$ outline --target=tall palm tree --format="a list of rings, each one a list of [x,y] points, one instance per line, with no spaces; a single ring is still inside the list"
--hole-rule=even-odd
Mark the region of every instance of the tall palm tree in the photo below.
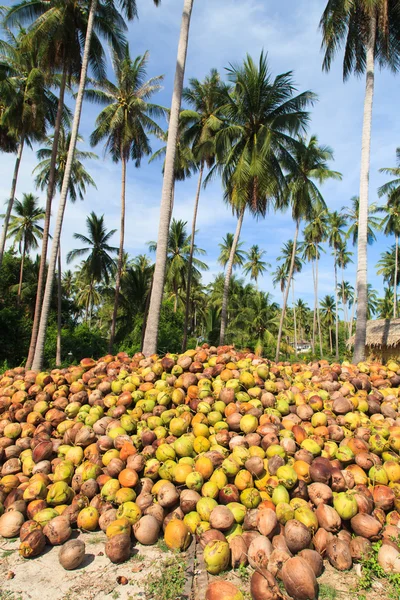
[[[99,0],[91,0],[88,17],[79,83],[76,99],[74,117],[71,132],[71,139],[60,198],[51,251],[42,309],[33,364],[34,369],[40,370],[43,360],[44,344],[49,312],[53,278],[56,268],[56,264],[61,231],[71,174],[73,159],[77,141],[89,63],[90,51],[93,38],[93,33]],[[136,15],[136,0],[119,0],[119,4],[128,20],[133,19]],[[114,1],[111,0],[104,5],[111,10],[114,10]],[[120,38],[123,32],[119,29]],[[153,0],[158,5],[159,0]]]
[[[312,135],[309,140],[299,138],[292,154],[293,158],[287,178],[288,191],[281,201],[282,208],[291,204],[292,217],[296,224],[293,245],[293,252],[288,277],[288,285],[285,292],[278,335],[276,355],[276,361],[279,360],[281,336],[290,286],[292,278],[297,246],[297,241],[301,220],[310,221],[314,212],[326,209],[326,204],[315,182],[320,184],[329,179],[342,179],[341,173],[329,169],[328,161],[333,160],[333,151],[327,146],[320,146],[316,136]]]
[[[186,293],[185,318],[184,331],[182,346],[182,351],[186,351],[189,316],[189,302],[191,290],[191,265],[193,256],[198,208],[205,165],[210,168],[214,162],[215,152],[215,134],[224,125],[221,116],[221,110],[225,102],[227,87],[222,83],[218,70],[212,69],[210,74],[201,82],[197,79],[193,78],[189,80],[189,86],[183,90],[183,98],[190,106],[192,110],[184,110],[180,113],[184,130],[183,137],[191,146],[194,156],[199,164],[199,175],[193,213],[191,237],[191,249],[189,257],[188,278]]]
[[[310,221],[305,230],[305,239],[313,242],[315,246],[315,250],[314,254],[315,258],[315,294],[316,314],[320,347],[320,357],[323,358],[322,345],[321,325],[319,303],[318,293],[319,273],[320,244],[325,241],[326,241],[328,228],[328,214],[327,210],[323,209],[321,210],[314,210]]]
[[[280,323],[278,333],[276,356],[278,356],[275,360],[279,361],[278,351],[278,346],[280,351],[280,343],[282,335],[289,289],[292,288],[293,304],[294,337],[295,345],[295,353],[297,356],[297,338],[296,315],[294,295],[294,275],[302,270],[303,263],[299,256],[299,248],[295,246],[294,240],[290,240],[283,245],[280,256],[276,260],[283,261],[283,265],[287,279],[287,286],[285,287],[283,299],[283,304],[280,317]]]
[[[103,79],[99,84],[98,89],[87,90],[86,95],[91,101],[107,105],[97,117],[96,127],[91,136],[91,145],[96,145],[106,139],[105,151],[109,152],[114,162],[121,162],[122,169],[121,184],[120,238],[116,278],[114,303],[109,344],[110,353],[114,343],[123,256],[124,251],[126,178],[127,164],[130,159],[134,161],[135,167],[140,167],[142,158],[151,154],[149,135],[153,134],[161,136],[162,131],[153,118],[162,116],[165,112],[161,107],[150,102],[153,95],[160,90],[163,76],[159,76],[146,80],[148,57],[147,53],[132,60],[127,43],[122,60],[115,52],[112,57],[116,83]]]
[[[231,253],[234,240],[234,233],[227,233],[225,237],[223,238],[222,243],[219,243],[220,253],[218,259],[219,264],[225,269],[229,261]],[[246,252],[241,249],[245,242],[237,242],[235,250],[233,257],[232,268],[235,269],[236,267],[243,266],[245,260]]]
[[[321,302],[320,305],[322,319],[326,327],[328,327],[329,335],[330,353],[333,354],[332,331],[335,319],[335,298],[331,295],[326,295]]]
[[[358,307],[357,312],[356,335],[353,360],[356,364],[365,358],[366,325],[367,317],[367,255],[368,209],[370,158],[375,63],[388,67],[394,72],[398,71],[400,54],[400,24],[398,4],[397,0],[355,0],[351,2],[343,0],[328,0],[320,24],[323,36],[322,46],[325,50],[323,68],[328,71],[337,52],[344,46],[343,76],[346,80],[353,71],[356,75],[366,74],[361,159],[359,228],[358,243],[357,289]]]
[[[317,267],[321,252],[325,252],[323,249],[321,244],[315,242],[312,236],[313,232],[311,228],[311,224],[309,224],[303,232],[304,240],[300,245],[299,249],[302,253],[302,260],[304,261],[311,262],[314,288],[314,304],[313,315],[312,338],[312,345],[313,353],[315,353],[315,344],[317,325],[319,322],[318,297],[317,288],[317,276],[316,278]],[[320,355],[322,359],[322,341],[320,333],[320,326],[319,328]],[[317,310],[318,312],[318,318],[317,315]]]
[[[167,267],[166,279],[167,287],[171,290],[174,301],[174,312],[177,311],[180,291],[185,293],[189,274],[188,274],[191,243],[191,237],[187,232],[186,228],[187,222],[173,219],[170,228],[168,242]],[[191,268],[194,275],[200,277],[199,269],[208,271],[208,267],[204,262],[193,256]],[[206,255],[205,250],[199,248],[195,245],[193,251],[194,255]],[[148,246],[151,252],[157,252],[157,242],[150,242]]]
[[[81,4],[70,0],[24,0],[11,7],[5,19],[13,25],[20,23],[30,25],[26,44],[39,46],[41,61],[44,71],[61,73],[57,112],[51,149],[49,156],[45,222],[40,263],[39,278],[31,340],[26,367],[30,368],[33,360],[38,332],[44,288],[51,213],[51,208],[55,187],[62,187],[62,183],[57,182],[57,158],[60,146],[63,142],[62,135],[64,100],[66,88],[71,85],[73,79],[79,79],[82,68],[82,59],[88,23],[88,10],[82,10]],[[122,33],[125,26],[123,19],[115,9],[112,2],[97,4],[92,33],[92,42],[88,50],[88,63],[96,79],[106,78],[106,58],[101,44],[100,37],[108,41],[113,48],[120,48]],[[71,134],[67,143],[71,144]],[[69,145],[65,152],[67,157]],[[72,180],[74,167],[72,167]]]
[[[14,243],[18,244],[19,251],[21,255],[21,261],[19,282],[18,289],[18,301],[21,299],[21,293],[25,258],[27,253],[38,248],[38,240],[43,236],[43,228],[39,224],[44,218],[44,209],[38,206],[38,198],[31,194],[23,194],[22,201],[15,200],[14,205],[14,214],[11,214],[8,237],[14,239]]]
[[[336,360],[339,360],[339,327],[338,304],[338,280],[337,276],[338,260],[338,253],[343,244],[345,233],[344,228],[346,225],[346,218],[336,210],[329,215],[329,223],[328,242],[330,247],[333,248],[334,262],[334,273],[335,279],[334,283],[335,287],[335,304],[336,308],[335,313],[335,334]]]
[[[339,290],[342,295],[341,296],[342,304],[344,312],[344,318],[346,324],[348,322],[347,307],[347,302],[345,302],[343,294],[344,292],[344,271],[350,263],[353,263],[352,257],[353,253],[347,250],[346,239],[343,239],[342,243],[338,245],[337,256],[337,265],[341,270],[342,279],[341,284]]]
[[[23,29],[16,35],[6,28],[7,41],[3,39],[0,44],[0,94],[2,101],[2,109],[0,113],[0,125],[7,129],[8,134],[18,140],[18,150],[12,180],[11,189],[0,237],[0,268],[2,263],[11,212],[12,212],[23,149],[25,144],[30,146],[32,142],[39,141],[44,138],[48,127],[54,124],[57,107],[57,99],[50,89],[49,83],[54,84],[54,80],[50,81],[40,67],[39,52],[37,48],[25,48],[23,44],[24,38]]]
[[[381,222],[381,228],[386,236],[395,235],[395,267],[393,293],[393,318],[397,317],[397,292],[398,270],[398,252],[400,229],[400,177],[385,184],[378,189],[378,193],[381,198],[385,193],[388,197],[387,204],[383,207],[377,207],[374,212],[381,212],[386,213]],[[395,168],[385,168],[379,170],[381,172],[397,176],[400,176],[400,147],[396,151],[399,167]]]
[[[248,252],[245,253],[248,260],[243,266],[243,270],[246,276],[250,275],[250,279],[254,280],[257,289],[258,282],[258,278],[266,272],[267,268],[272,266],[270,264],[262,260],[263,256],[266,254],[266,251],[260,249],[258,245],[253,245]]]
[[[358,196],[353,196],[350,201],[351,203],[350,207],[342,207],[342,211],[343,215],[349,223],[349,227],[347,233],[347,238],[351,238],[354,246],[357,245],[358,240],[359,222],[359,206],[360,204]],[[380,220],[372,215],[376,212],[376,204],[371,204],[368,209],[367,241],[367,245],[372,245],[376,240],[375,232],[380,230]]]
[[[169,127],[161,201],[159,227],[155,268],[149,309],[143,345],[143,353],[148,356],[156,352],[157,345],[160,314],[164,288],[165,274],[166,270],[172,193],[174,184],[175,159],[179,127],[179,119],[188,45],[190,23],[194,0],[184,0],[183,12],[178,49],[175,77],[169,123]]]
[[[391,202],[395,202],[400,201],[400,147],[396,149],[396,154],[397,166],[393,168],[382,168],[378,171],[395,177],[395,179],[390,181],[383,185],[378,189],[378,195],[381,197],[386,195],[390,198]]]
[[[242,65],[232,65],[227,69],[229,82],[234,86],[223,109],[228,123],[216,135],[216,164],[211,171],[208,178],[216,171],[221,173],[225,194],[225,199],[239,217],[230,259],[226,270],[225,287],[221,317],[220,344],[223,344],[227,320],[227,311],[230,280],[236,244],[239,238],[245,211],[247,208],[253,215],[264,216],[267,210],[285,192],[287,185],[284,169],[294,162],[291,153],[296,143],[295,136],[304,131],[309,119],[308,107],[316,98],[310,91],[294,96],[295,88],[291,72],[279,75],[273,79],[269,70],[266,55],[262,52],[257,64],[248,54]]]
[[[116,231],[115,229],[107,231],[104,221],[104,214],[100,218],[92,211],[86,219],[87,236],[79,233],[74,233],[73,237],[86,245],[85,247],[70,251],[67,255],[67,263],[71,262],[77,258],[88,255],[82,265],[82,271],[86,271],[90,280],[99,283],[103,281],[108,285],[114,264],[114,260],[111,255],[117,253],[118,249],[109,245],[109,241]]]

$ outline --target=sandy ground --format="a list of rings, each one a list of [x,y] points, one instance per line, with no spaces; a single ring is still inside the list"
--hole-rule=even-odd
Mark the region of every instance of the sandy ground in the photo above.
[[[86,543],[86,557],[82,565],[74,571],[65,571],[58,562],[59,547],[47,546],[45,551],[40,557],[33,559],[23,559],[18,552],[19,540],[11,541],[0,538],[0,600],[151,600],[151,596],[146,594],[146,582],[159,576],[162,569],[167,568],[172,554],[163,550],[162,545],[149,547],[137,545],[133,548],[131,560],[121,565],[113,565],[104,554],[104,545],[106,538],[104,532],[88,533],[80,533],[75,530],[74,537],[81,539]],[[376,582],[372,590],[363,594],[354,592],[358,580],[357,567],[350,572],[339,573],[325,562],[325,571],[318,580],[321,587],[320,600],[386,600],[385,586],[380,582]],[[204,600],[206,587],[209,581],[216,578],[208,576],[203,567],[199,546],[193,543],[190,549],[182,556],[188,565],[187,574],[187,583],[183,594],[174,600]],[[223,578],[229,580],[241,589],[246,600],[251,600],[249,589],[249,579],[252,571],[249,567],[248,574],[231,571],[223,574]],[[118,577],[124,577],[128,581],[126,585],[121,585],[118,581]],[[162,596],[154,600],[166,600]]]

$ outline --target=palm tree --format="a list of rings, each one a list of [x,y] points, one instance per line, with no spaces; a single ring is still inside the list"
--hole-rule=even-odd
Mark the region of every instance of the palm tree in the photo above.
[[[314,212],[326,209],[326,204],[315,182],[320,184],[329,179],[341,179],[341,173],[328,169],[328,161],[333,160],[333,151],[327,146],[319,146],[317,137],[314,135],[308,140],[300,138],[294,148],[293,159],[289,172],[286,178],[288,187],[287,193],[281,201],[282,208],[290,203],[292,210],[292,217],[296,224],[293,246],[293,253],[288,275],[288,285],[285,292],[278,335],[276,355],[276,361],[279,360],[281,336],[287,303],[289,290],[292,278],[297,246],[297,241],[301,220],[310,221]]]
[[[320,304],[321,313],[324,324],[328,327],[329,333],[330,353],[333,354],[332,334],[332,330],[335,319],[335,298],[331,295],[326,295],[323,299]]]
[[[317,267],[321,252],[325,252],[320,244],[315,242],[314,241],[312,236],[313,232],[311,228],[312,224],[309,224],[303,232],[304,240],[300,245],[299,249],[302,253],[302,260],[304,261],[311,262],[314,288],[314,305],[313,316],[312,339],[312,345],[313,353],[315,353],[315,343],[317,324],[319,321],[318,298],[317,289],[317,280],[316,275]],[[319,328],[320,355],[322,359],[322,341],[320,333],[320,326]],[[318,312],[318,319],[317,316],[317,310]]]
[[[121,198],[120,238],[115,289],[115,294],[109,345],[110,353],[114,343],[124,247],[125,219],[126,174],[128,161],[132,158],[136,167],[140,167],[142,158],[151,154],[151,149],[149,139],[150,134],[162,135],[162,130],[152,118],[162,116],[165,112],[161,107],[150,102],[151,97],[161,88],[160,83],[164,76],[159,76],[146,80],[146,74],[148,59],[148,52],[132,61],[127,43],[122,61],[117,53],[113,54],[113,66],[116,80],[115,84],[108,80],[104,79],[99,83],[98,89],[87,90],[86,95],[90,100],[107,105],[96,119],[96,127],[91,136],[91,145],[96,145],[106,139],[105,150],[109,152],[114,162],[121,162],[122,167]]]
[[[32,365],[34,369],[40,370],[43,360],[45,336],[49,313],[54,272],[55,274],[59,242],[69,186],[75,149],[78,135],[88,69],[90,53],[96,16],[99,3],[98,0],[91,0],[88,16],[78,90],[76,97],[74,117],[71,132],[71,138],[60,198],[59,206],[55,228],[44,295],[34,360]],[[120,5],[128,20],[132,20],[136,15],[136,0],[119,0]],[[111,0],[104,5],[115,13],[113,0]],[[118,28],[119,37],[122,38],[122,30]],[[157,5],[160,0],[153,0]],[[110,22],[114,24],[116,20]]]
[[[374,71],[376,61],[381,66],[387,66],[394,72],[398,71],[400,50],[399,40],[400,36],[400,23],[397,0],[357,0],[350,2],[339,0],[328,0],[320,25],[323,35],[322,44],[325,50],[323,68],[328,71],[336,52],[344,46],[343,76],[346,80],[352,72],[358,75],[366,73],[366,80],[361,156],[359,225],[358,244],[357,289],[358,304],[355,342],[353,359],[356,364],[365,358],[366,323],[367,319],[367,249],[369,180],[372,113],[374,89]]]
[[[295,303],[295,308],[296,318],[299,325],[299,334],[301,339],[304,339],[305,333],[305,325],[310,313],[310,310],[306,302],[304,302],[301,298]]]
[[[348,315],[348,306],[353,304],[354,298],[354,288],[349,282],[342,279],[342,281],[339,286],[338,291],[341,298],[343,308],[345,316],[345,322],[347,323],[349,332],[349,338],[351,335],[351,322]]]
[[[382,168],[378,171],[395,177],[395,180],[390,181],[383,185],[378,189],[378,195],[381,197],[385,195],[389,197],[391,202],[396,202],[400,200],[400,147],[396,149],[396,153],[397,167],[391,168]]]
[[[177,145],[175,158],[174,179],[170,208],[170,214],[169,219],[171,220],[174,205],[175,191],[175,186],[177,181],[184,181],[192,176],[197,170],[198,166],[194,158],[192,149],[186,142],[183,137],[183,129],[180,121],[179,127]],[[164,174],[165,166],[165,158],[167,146],[165,145],[160,148],[150,157],[149,162],[150,163],[159,158],[164,158],[162,173]],[[168,130],[158,134],[158,137],[167,145],[168,138]]]
[[[388,198],[387,204],[383,207],[377,207],[374,212],[381,212],[386,213],[381,222],[381,228],[386,236],[395,235],[395,267],[393,293],[393,318],[397,317],[397,292],[398,270],[398,252],[400,229],[400,179],[395,179],[382,186],[377,190],[380,196],[387,194]],[[380,169],[380,172],[389,173],[393,175],[400,174],[400,168],[392,168]],[[400,165],[400,148],[398,148],[397,153],[399,165]]]
[[[161,305],[163,296],[167,257],[172,193],[174,184],[175,159],[179,127],[179,119],[186,62],[191,15],[193,7],[194,0],[184,0],[182,20],[178,50],[177,62],[169,123],[169,131],[167,145],[161,202],[159,228],[156,259],[150,303],[142,352],[147,356],[156,353]]]
[[[14,203],[14,214],[11,215],[9,227],[9,231],[7,237],[14,238],[14,244],[17,243],[21,257],[20,273],[18,291],[18,301],[20,301],[21,295],[25,257],[27,253],[38,248],[38,240],[43,236],[43,228],[38,223],[44,219],[44,209],[37,205],[39,199],[32,194],[23,194],[22,202],[17,200]]]
[[[388,319],[392,318],[393,314],[393,309],[394,297],[393,290],[389,287],[384,289],[384,297],[379,299],[377,305],[377,312],[380,319]]]
[[[382,275],[385,283],[387,283],[389,287],[395,290],[399,283],[399,275],[398,268],[396,271],[396,265],[399,261],[399,249],[398,245],[392,245],[389,250],[386,251],[380,255],[381,257],[377,264],[378,269],[377,272],[378,275]]]
[[[28,45],[39,46],[41,61],[45,72],[61,72],[61,77],[57,111],[51,150],[46,157],[49,161],[48,167],[46,210],[35,311],[31,340],[26,367],[30,368],[33,360],[38,332],[44,287],[52,201],[55,187],[62,188],[62,182],[57,182],[57,167],[59,148],[65,141],[62,137],[64,98],[66,88],[74,78],[78,80],[82,69],[82,58],[88,24],[88,11],[83,9],[79,2],[60,0],[24,0],[11,8],[5,19],[13,25],[20,23],[30,24],[27,40]],[[113,48],[119,48],[121,44],[121,33],[125,26],[123,19],[115,9],[112,2],[97,4],[92,33],[92,42],[88,49],[88,63],[96,79],[106,78],[106,58],[98,35],[109,42]],[[65,150],[65,159],[68,153],[69,145]],[[73,165],[71,178],[75,177]],[[71,134],[68,138],[68,144],[71,143]],[[67,187],[69,194],[72,186]]]
[[[43,139],[49,126],[53,125],[55,120],[57,101],[48,84],[55,82],[46,80],[45,73],[40,69],[38,48],[25,48],[23,44],[24,38],[23,29],[17,36],[6,29],[8,41],[2,40],[0,44],[0,95],[2,99],[2,108],[0,114],[0,125],[6,129],[8,133],[18,141],[18,150],[13,175],[10,194],[0,237],[0,268],[2,263],[9,223],[14,201],[19,171],[24,145]]]
[[[348,264],[353,263],[352,257],[353,253],[347,250],[346,240],[344,238],[342,242],[338,247],[337,254],[337,266],[341,269],[342,279],[341,286],[339,289],[343,295],[344,290],[344,271],[348,265]],[[344,301],[344,298],[342,294],[341,298],[344,312],[344,319],[346,324],[348,322],[347,307],[347,302]]]
[[[183,110],[180,115],[184,130],[183,136],[185,141],[191,146],[194,155],[199,163],[199,175],[193,213],[191,239],[191,249],[189,257],[188,278],[186,293],[185,318],[184,333],[182,345],[182,351],[186,351],[189,316],[189,302],[191,290],[191,267],[195,238],[197,215],[205,165],[210,168],[214,162],[215,152],[215,134],[224,125],[220,115],[227,91],[226,87],[221,81],[219,73],[213,68],[209,74],[202,83],[197,79],[193,78],[189,80],[189,86],[183,90],[183,99],[191,106],[191,110]]]
[[[84,261],[81,270],[87,272],[90,281],[99,283],[103,281],[108,286],[114,265],[114,261],[111,255],[117,253],[118,249],[109,245],[109,241],[116,231],[115,229],[107,231],[104,222],[104,215],[98,217],[93,211],[86,219],[87,236],[75,232],[73,237],[87,245],[84,247],[70,251],[67,255],[67,263],[71,262],[77,258],[88,255]]]
[[[323,358],[322,345],[321,325],[318,294],[319,272],[320,244],[326,240],[328,227],[328,214],[327,210],[323,209],[321,210],[314,210],[310,221],[305,230],[305,239],[314,242],[315,248],[314,254],[315,258],[315,304],[318,330],[318,334],[320,345],[320,357]]]
[[[376,313],[378,308],[378,301],[379,297],[377,291],[373,289],[371,284],[367,284],[367,320],[371,320]],[[358,308],[357,306],[357,310],[358,312]]]
[[[299,249],[295,244],[293,240],[290,240],[283,245],[280,256],[276,259],[282,261],[287,280],[287,285],[284,291],[283,304],[280,319],[280,325],[278,331],[278,335],[276,356],[278,356],[275,360],[279,361],[278,351],[278,346],[280,351],[280,345],[283,329],[283,324],[285,316],[287,300],[290,287],[292,287],[293,307],[295,354],[297,355],[297,339],[296,316],[295,306],[294,283],[294,274],[299,273],[302,269],[303,262],[298,255]]]
[[[228,78],[233,87],[224,107],[227,123],[216,135],[216,153],[217,161],[207,179],[213,176],[214,172],[220,172],[225,192],[225,198],[239,218],[229,261],[226,268],[225,287],[221,317],[220,345],[224,343],[224,336],[226,327],[229,286],[236,244],[239,238],[245,210],[248,209],[253,215],[264,216],[268,207],[282,195],[287,186],[284,169],[294,161],[290,153],[296,144],[295,136],[304,131],[309,119],[309,114],[306,110],[316,97],[309,91],[294,96],[295,89],[291,72],[279,75],[273,80],[269,69],[266,56],[262,51],[257,65],[248,54],[242,65],[228,67]]]
[[[345,233],[343,228],[346,226],[346,218],[336,210],[329,215],[329,227],[328,240],[329,246],[333,248],[334,262],[334,269],[335,279],[334,283],[335,287],[335,304],[336,308],[335,313],[335,337],[336,355],[335,353],[336,360],[339,360],[339,327],[338,304],[338,282],[337,277],[338,259],[337,259],[339,250],[343,244]]]
[[[284,297],[285,288],[287,284],[288,279],[288,275],[287,266],[283,263],[280,265],[278,265],[274,273],[273,272],[273,277],[272,281],[274,286],[275,287],[279,285],[281,293]]]
[[[83,200],[85,196],[87,185],[96,188],[95,182],[86,170],[83,163],[84,160],[94,160],[99,158],[96,154],[76,148],[74,158],[72,165],[68,194],[73,203],[78,199]],[[54,134],[44,140],[44,146],[36,152],[39,162],[32,172],[36,173],[35,182],[36,187],[42,191],[49,188],[49,182],[51,175],[51,164],[52,150],[54,142]],[[71,132],[67,130],[61,124],[60,128],[57,154],[54,175],[54,181],[52,185],[53,197],[57,191],[61,192],[62,182],[64,177],[69,145],[70,144]],[[84,142],[82,137],[78,135],[77,142]]]
[[[186,229],[187,222],[173,219],[170,228],[168,242],[167,267],[166,279],[167,285],[171,290],[174,301],[174,313],[178,310],[179,293],[186,290],[188,278],[189,260],[191,244],[191,236],[188,235]],[[204,270],[208,270],[208,266],[197,258],[193,257],[191,269],[195,277],[199,278],[200,274],[199,269]],[[206,255],[205,250],[199,248],[195,245],[193,251],[194,255]],[[157,242],[150,242],[148,245],[151,252],[157,252]]]
[[[352,206],[348,207],[342,207],[342,213],[345,218],[350,224],[346,237],[352,239],[353,246],[357,245],[358,240],[359,222],[359,196],[353,196],[350,201]],[[375,231],[379,231],[380,227],[380,220],[372,215],[375,213],[377,208],[375,204],[371,204],[368,209],[367,243],[368,245],[372,245],[376,240]]]
[[[220,253],[218,259],[219,264],[225,269],[229,261],[231,255],[234,239],[234,234],[228,232],[219,245]],[[235,250],[233,257],[232,266],[233,270],[234,268],[243,266],[246,254],[247,253],[241,249],[245,242],[237,242]]]
[[[254,280],[257,289],[258,282],[258,278],[266,272],[267,268],[272,266],[270,264],[262,260],[263,257],[266,253],[266,251],[260,249],[258,245],[253,245],[248,252],[245,253],[248,260],[248,262],[243,265],[243,270],[246,276],[250,275],[250,279]]]
[[[82,261],[79,268],[76,272],[74,285],[75,283],[76,292],[75,301],[77,306],[84,309],[84,322],[91,327],[92,315],[93,307],[99,305],[101,302],[102,296],[101,292],[87,266],[86,261]]]

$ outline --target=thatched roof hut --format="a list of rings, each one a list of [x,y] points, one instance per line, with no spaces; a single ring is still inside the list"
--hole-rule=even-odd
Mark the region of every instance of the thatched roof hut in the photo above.
[[[385,360],[396,357],[400,357],[400,318],[395,319],[388,319],[372,320],[367,322],[366,343],[366,352],[367,356]],[[354,345],[355,335],[348,340],[348,345]]]

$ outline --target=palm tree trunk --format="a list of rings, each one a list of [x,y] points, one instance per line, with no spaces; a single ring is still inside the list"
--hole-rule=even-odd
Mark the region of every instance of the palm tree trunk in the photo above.
[[[21,298],[21,296],[23,278],[24,265],[26,252],[26,238],[24,237],[23,251],[22,253],[20,271],[19,284],[18,288],[17,301],[19,305]]]
[[[398,268],[398,236],[396,233],[395,238],[395,265],[394,286],[394,304],[393,315],[395,319],[397,316],[397,290]]]
[[[204,163],[202,162],[200,167],[198,183],[195,202],[192,224],[190,251],[188,261],[188,272],[185,307],[185,316],[184,331],[182,345],[182,352],[185,352],[187,344],[187,337],[189,320],[190,302],[190,297],[192,274],[192,268],[194,247],[197,215],[203,174],[204,170]]]
[[[338,300],[337,277],[337,252],[335,247],[334,254],[334,265],[335,287],[335,338],[336,336],[335,343],[336,360],[339,360],[339,331],[338,308]]]
[[[228,308],[229,292],[230,282],[236,250],[239,239],[245,211],[245,207],[243,207],[240,212],[235,233],[233,240],[227,265],[224,283],[221,316],[220,332],[219,345],[224,345],[225,333],[228,321]]]
[[[297,220],[295,234],[293,242],[293,247],[291,260],[290,267],[283,303],[280,320],[277,343],[276,354],[275,362],[279,362],[280,349],[282,334],[283,326],[286,310],[288,298],[289,290],[291,282],[293,275],[294,265],[296,253],[297,240],[298,236],[300,222]]]
[[[67,77],[67,69],[65,68],[62,75],[54,133],[52,151],[50,162],[49,181],[47,191],[45,214],[40,262],[38,278],[38,284],[35,305],[35,309],[29,351],[25,368],[30,369],[33,361],[37,338],[40,320],[45,279],[45,274],[48,244],[52,202],[54,195],[59,137],[64,107],[64,99]]]
[[[3,224],[3,226],[0,238],[0,269],[2,264],[4,254],[9,222],[14,202],[17,182],[20,165],[24,144],[24,133],[21,137],[15,164],[11,188],[9,201],[8,202]]]
[[[294,337],[295,353],[296,358],[297,356],[297,336],[296,315],[295,297],[294,284],[294,280],[293,278],[291,283],[292,287],[292,295],[293,309],[294,329]]]
[[[159,226],[155,268],[153,285],[143,347],[143,353],[148,356],[156,352],[157,346],[159,323],[164,287],[167,253],[167,248],[170,218],[171,214],[171,198],[174,182],[174,174],[180,110],[187,52],[191,16],[194,0],[184,0],[182,20],[178,50],[176,70],[169,123],[168,137],[165,162]]]
[[[314,303],[313,320],[312,341],[312,348],[313,354],[315,354],[315,350],[316,328],[316,316],[317,304],[316,283],[314,261],[312,261],[312,272],[313,276],[314,294]]]
[[[58,211],[53,238],[42,308],[35,352],[32,368],[39,371],[42,367],[46,332],[50,308],[53,280],[56,267],[57,256],[63,220],[67,197],[78,134],[89,61],[89,54],[95,16],[98,0],[92,0],[90,6],[82,63],[80,81],[77,96],[74,117],[71,133],[71,138],[68,153],[60,198]]]
[[[341,269],[342,277],[342,303],[344,314],[344,320],[345,330],[346,332],[348,318],[347,309],[347,302],[345,302],[344,282],[344,269],[343,264]]]
[[[316,294],[317,313],[318,335],[319,337],[320,355],[321,360],[323,357],[322,336],[321,329],[321,324],[319,307],[318,288],[318,255],[316,255],[316,263],[315,267],[316,277],[316,286],[315,290]],[[318,251],[316,247],[316,252]]]
[[[173,212],[175,195],[175,191],[176,181],[174,176],[174,179],[171,194],[170,203],[169,222],[169,226],[170,224]]]
[[[358,241],[357,290],[358,303],[357,310],[356,329],[353,362],[356,364],[365,359],[365,351],[367,316],[367,246],[368,212],[369,180],[371,139],[372,115],[374,88],[374,71],[376,32],[377,26],[375,10],[370,18],[370,28],[366,56],[366,85],[364,105],[361,160]]]
[[[123,260],[124,242],[125,220],[125,206],[126,184],[126,168],[127,164],[126,157],[123,151],[121,152],[122,172],[121,199],[121,209],[120,232],[120,239],[118,259],[115,292],[113,312],[109,345],[109,353],[112,353],[115,335],[117,314],[118,309],[119,295],[121,279],[122,264]]]
[[[145,335],[147,318],[150,304],[150,300],[152,291],[153,283],[153,275],[152,277],[150,287],[146,299],[145,308],[143,318],[142,330],[141,339],[141,350],[143,347]]]
[[[355,307],[357,303],[357,295],[355,292],[355,295],[353,299],[353,303],[351,317],[349,325],[349,340],[352,335],[353,329],[354,316],[355,312]]]
[[[58,257],[58,267],[57,290],[57,333],[56,356],[56,365],[57,367],[61,365],[61,320],[62,298],[62,276],[61,253],[61,247],[59,244]]]
[[[333,351],[332,336],[332,329],[330,325],[329,328],[329,332],[330,348],[330,352],[332,355]]]

